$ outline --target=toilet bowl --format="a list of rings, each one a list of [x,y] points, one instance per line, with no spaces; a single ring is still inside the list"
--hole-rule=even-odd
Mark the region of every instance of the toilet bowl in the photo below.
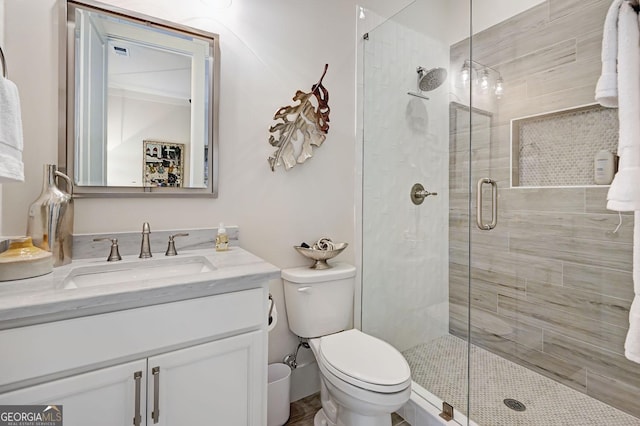
[[[391,426],[391,413],[402,407],[408,401],[411,391],[411,379],[409,366],[403,356],[388,343],[355,329],[349,329],[353,310],[353,293],[355,277],[355,267],[345,264],[337,264],[330,270],[312,270],[308,268],[284,269],[282,273],[290,329],[299,336],[309,338],[309,344],[316,359],[320,370],[322,408],[317,414],[314,421],[315,426]]]
[[[409,367],[406,361],[398,351],[387,343],[354,329],[310,340],[310,345],[318,363],[322,381],[321,397],[323,408],[316,416],[316,425],[385,426],[391,425],[390,414],[400,408],[408,401],[411,391],[411,380]]]

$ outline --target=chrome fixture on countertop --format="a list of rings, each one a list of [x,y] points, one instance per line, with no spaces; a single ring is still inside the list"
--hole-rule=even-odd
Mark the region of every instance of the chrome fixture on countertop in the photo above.
[[[175,245],[174,238],[176,237],[189,236],[189,234],[187,233],[178,233],[169,236],[168,246],[166,252],[165,251],[165,256],[175,256],[178,254],[176,250]]]
[[[111,242],[110,253],[107,259],[108,262],[116,261],[120,261],[122,259],[119,253],[118,240],[114,238],[104,237],[100,237],[102,238],[94,238],[93,241],[109,241]]]
[[[142,237],[141,248],[139,258],[148,258],[152,257],[149,238],[150,232],[150,226],[148,222],[143,223]]]

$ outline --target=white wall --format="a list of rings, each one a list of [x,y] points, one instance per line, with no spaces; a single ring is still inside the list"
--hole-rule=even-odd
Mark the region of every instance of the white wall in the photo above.
[[[8,63],[11,80],[18,86],[21,102],[24,141],[23,160],[25,167],[25,182],[4,185],[2,196],[2,230],[5,235],[23,235],[26,231],[27,206],[40,194],[44,163],[56,163],[57,156],[58,64],[57,9],[55,0],[43,0],[27,3],[17,0],[4,0],[4,20],[3,24],[5,40],[3,45]]]

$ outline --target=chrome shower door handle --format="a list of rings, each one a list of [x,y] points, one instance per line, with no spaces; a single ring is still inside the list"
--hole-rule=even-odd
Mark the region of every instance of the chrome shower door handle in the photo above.
[[[498,193],[497,182],[489,178],[480,178],[477,184],[476,205],[476,223],[479,229],[484,230],[491,230],[496,227],[498,218]],[[483,217],[482,207],[483,201],[482,190],[485,183],[490,184],[492,188],[492,221],[488,224],[484,224]]]

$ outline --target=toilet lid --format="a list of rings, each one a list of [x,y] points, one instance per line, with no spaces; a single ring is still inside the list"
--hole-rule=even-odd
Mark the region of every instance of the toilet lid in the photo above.
[[[357,386],[362,382],[365,388],[371,388],[365,384],[376,385],[375,389],[391,392],[397,391],[407,386],[411,379],[410,369],[404,357],[394,347],[383,341],[363,333],[356,329],[352,329],[320,338],[320,353],[328,369],[349,382]]]

